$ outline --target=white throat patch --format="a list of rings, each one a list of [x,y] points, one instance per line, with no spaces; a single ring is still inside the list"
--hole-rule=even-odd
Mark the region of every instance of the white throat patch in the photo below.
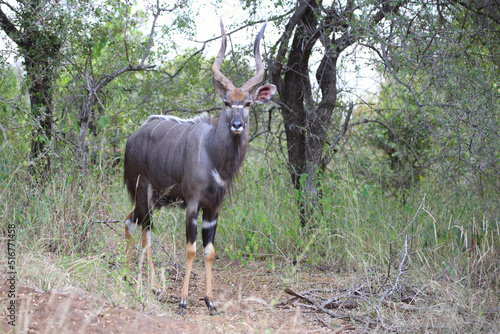
[[[213,177],[216,183],[221,187],[225,187],[226,183],[227,182],[223,180],[219,174],[216,169],[213,169],[212,172]]]

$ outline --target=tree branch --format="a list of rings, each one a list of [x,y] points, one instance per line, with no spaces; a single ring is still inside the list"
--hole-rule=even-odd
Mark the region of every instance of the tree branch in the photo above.
[[[498,6],[498,2],[493,2],[487,7],[488,6],[472,8],[473,11],[478,15],[480,15],[486,17],[495,22],[495,23],[500,25],[500,16],[498,15],[493,15],[494,11],[492,10],[488,10],[488,7],[493,6]],[[451,2],[453,2],[459,5],[465,7],[468,11],[473,3],[466,1],[452,0]]]
[[[1,131],[6,144],[7,144],[8,147],[12,150],[14,150],[12,145],[10,143],[7,137],[5,128],[3,127],[1,123],[0,124],[0,129]]]
[[[344,136],[346,132],[349,127],[349,122],[353,111],[353,107],[354,107],[353,103],[351,102],[343,125],[341,133],[337,136],[333,143],[329,146],[330,150],[334,148],[338,143],[343,136]]]
[[[162,10],[160,7],[159,0],[157,0],[156,9],[154,16],[150,33],[148,40],[147,45],[140,63],[139,66],[142,67],[149,53],[150,49],[153,39],[154,31],[156,26],[156,22],[158,18],[158,17]]]
[[[0,7],[0,26],[9,37],[20,47],[24,47],[26,45],[25,44],[20,37],[20,35],[21,35],[19,31],[9,19]],[[4,4],[6,3],[1,3]]]
[[[296,8],[293,14],[285,27],[285,30],[277,43],[276,42],[275,48],[277,48],[276,56],[270,64],[270,72],[271,80],[277,87],[278,92],[282,97],[282,88],[283,84],[281,76],[282,67],[282,63],[288,51],[288,45],[293,31],[297,25],[301,20],[308,7],[307,2],[302,0]]]
[[[204,42],[202,48],[198,50],[189,56],[187,60],[180,65],[173,74],[168,73],[167,71],[160,71],[160,72],[165,74],[168,76],[172,79],[176,77],[193,57],[202,52],[205,48],[207,42]]]

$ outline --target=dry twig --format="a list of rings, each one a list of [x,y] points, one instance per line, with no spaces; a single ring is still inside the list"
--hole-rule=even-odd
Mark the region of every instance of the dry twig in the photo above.
[[[316,309],[320,310],[320,311],[329,315],[334,318],[338,319],[349,320],[353,320],[366,324],[368,322],[360,317],[352,315],[340,315],[330,310],[325,308],[318,303],[318,302],[304,294],[299,294],[288,288],[286,288],[285,291],[286,293],[298,298],[305,300],[316,307]]]

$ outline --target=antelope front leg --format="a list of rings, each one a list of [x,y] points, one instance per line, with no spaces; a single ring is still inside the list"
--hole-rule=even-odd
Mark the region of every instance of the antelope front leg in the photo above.
[[[202,235],[204,250],[205,274],[206,274],[205,285],[205,303],[209,309],[210,315],[219,315],[213,302],[212,285],[212,266],[214,258],[215,258],[214,241],[217,223],[217,214],[206,214],[205,211],[203,215],[202,230]]]
[[[154,266],[152,258],[151,249],[152,244],[151,243],[151,233],[149,228],[145,228],[142,232],[142,245],[143,249],[146,253],[146,257],[147,259],[150,272],[150,289],[154,292],[152,293],[157,293],[161,290],[156,286],[156,275]]]
[[[187,299],[189,286],[189,282],[193,263],[196,252],[197,221],[197,209],[193,211],[188,210],[186,217],[186,226],[187,248],[186,246],[187,254],[187,261],[185,275],[181,292],[181,302],[180,300],[178,315],[184,315],[187,304]]]
[[[132,256],[133,244],[132,235],[137,225],[137,224],[133,222],[133,210],[125,219],[125,229],[126,247],[127,259],[126,263],[127,273],[128,275],[130,272],[130,267],[132,260]]]

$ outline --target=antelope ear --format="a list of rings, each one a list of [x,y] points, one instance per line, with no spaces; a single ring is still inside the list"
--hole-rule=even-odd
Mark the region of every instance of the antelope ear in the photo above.
[[[216,91],[220,96],[222,99],[223,101],[225,98],[226,90],[223,85],[214,78],[213,79],[213,84]]]
[[[266,85],[260,86],[253,94],[254,102],[260,104],[262,104],[268,102],[275,93],[276,91],[276,86],[272,84],[268,84]]]

